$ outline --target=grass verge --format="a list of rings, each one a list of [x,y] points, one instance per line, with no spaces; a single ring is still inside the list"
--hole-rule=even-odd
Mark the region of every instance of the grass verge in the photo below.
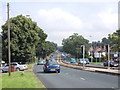
[[[33,72],[29,69],[30,70],[22,71],[11,72],[11,76],[8,76],[8,73],[2,73],[2,88],[45,88],[45,87],[38,79]],[[30,67],[28,68],[32,67],[33,64],[30,64],[28,67]]]
[[[102,65],[104,64],[100,62],[96,63],[97,62],[93,63],[89,63],[92,64],[98,65]]]

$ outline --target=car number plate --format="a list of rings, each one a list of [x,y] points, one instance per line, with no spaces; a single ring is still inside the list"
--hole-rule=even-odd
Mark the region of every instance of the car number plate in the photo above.
[[[51,69],[51,71],[55,71],[55,69]]]

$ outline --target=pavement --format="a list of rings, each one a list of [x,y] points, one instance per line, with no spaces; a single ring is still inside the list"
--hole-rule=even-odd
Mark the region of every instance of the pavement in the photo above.
[[[58,61],[60,65],[72,68],[84,70],[88,71],[97,72],[111,74],[116,75],[120,75],[120,71],[115,69],[109,68],[111,67],[107,68],[100,68],[93,66],[95,67],[87,67],[79,66],[75,64],[69,64],[71,63],[67,64],[69,63],[64,63],[61,59],[60,55],[58,55]]]
[[[106,73],[111,74],[120,75],[119,70],[115,70],[108,68],[109,69],[96,68],[89,68],[85,69],[85,70],[97,72]]]

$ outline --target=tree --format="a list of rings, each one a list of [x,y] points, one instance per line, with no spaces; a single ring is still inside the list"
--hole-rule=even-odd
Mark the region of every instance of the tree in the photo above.
[[[57,49],[58,50],[61,52],[63,52],[63,46],[58,46]]]
[[[0,60],[2,57],[2,36],[0,34]]]
[[[46,41],[40,45],[37,49],[37,51],[36,55],[39,57],[45,58],[45,57],[49,55],[53,52],[56,51],[57,47],[57,44],[54,43],[49,41]]]
[[[28,18],[22,15],[18,15],[17,17],[10,18],[10,34],[11,38],[10,36],[11,44],[11,59],[12,61],[23,62],[27,62],[33,60],[33,58],[36,52],[36,48],[38,44],[42,43],[46,39],[47,35],[44,33],[42,29],[37,26],[37,23],[32,21],[31,18]],[[2,55],[3,61],[4,59],[7,63],[8,61],[8,42],[7,31],[8,33],[7,21],[2,27],[2,44],[3,46],[2,51]]]
[[[111,47],[113,50],[113,51],[117,51],[120,52],[120,28],[119,30],[115,30],[117,31],[112,34],[109,34],[108,37],[109,38],[111,42],[110,41]]]
[[[86,50],[85,48],[85,54],[86,56],[84,57],[88,57],[88,48],[89,50],[88,42],[90,42],[86,39],[84,39],[84,37],[80,35],[77,34],[79,33],[75,33],[72,35],[68,37],[70,38],[64,39],[63,39],[62,43],[63,47],[63,51],[67,52],[68,53],[69,53],[77,58],[82,58],[83,56],[82,55],[81,48],[82,50],[81,45],[85,45]]]
[[[110,39],[109,38],[105,38],[105,36],[102,40],[102,43],[105,45],[110,44]]]

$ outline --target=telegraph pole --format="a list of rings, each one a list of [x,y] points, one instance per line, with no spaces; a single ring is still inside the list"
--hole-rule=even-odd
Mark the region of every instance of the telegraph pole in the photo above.
[[[11,59],[10,46],[10,25],[9,12],[9,3],[7,3],[7,15],[8,21],[7,19],[8,27],[8,54],[9,66],[9,77],[11,74]]]

